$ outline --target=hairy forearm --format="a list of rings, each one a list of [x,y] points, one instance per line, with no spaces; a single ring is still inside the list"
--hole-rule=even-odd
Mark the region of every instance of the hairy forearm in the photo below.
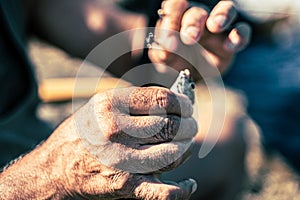
[[[78,139],[74,126],[73,116],[63,122],[51,135],[45,142],[4,170],[0,175],[0,200],[21,199],[63,199],[68,195],[73,192],[72,187],[76,184],[72,180],[72,184],[68,178],[67,174],[72,168],[72,164],[77,162],[76,157],[82,151],[80,143],[80,139]],[[75,152],[75,156],[69,156],[68,156]],[[75,161],[73,163],[69,161],[71,160]]]
[[[55,184],[53,184],[55,177],[48,172],[49,168],[47,161],[49,155],[45,154],[40,151],[40,146],[38,148],[21,159],[5,170],[0,175],[0,199],[6,199],[4,200],[15,199],[41,199],[58,198],[60,195]]]
[[[69,118],[57,128],[47,140],[28,154],[23,157],[4,170],[0,175],[0,199],[8,200],[13,199],[63,199],[67,194],[66,190],[69,185],[65,175],[68,159],[62,159],[62,155],[67,154],[71,151],[75,151],[68,145],[73,142],[76,134],[68,134],[74,132],[72,123],[69,123],[71,119]],[[62,132],[67,133],[69,137],[63,137],[59,135]]]

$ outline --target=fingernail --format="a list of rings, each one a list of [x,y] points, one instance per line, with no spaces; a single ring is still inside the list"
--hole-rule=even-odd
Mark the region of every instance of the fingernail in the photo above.
[[[224,48],[228,51],[235,51],[237,49],[238,45],[234,43],[229,40],[228,39],[225,43],[225,44]]]
[[[185,33],[186,31],[186,35],[187,35],[196,41],[198,41],[200,38],[200,32],[199,28],[198,28],[194,26],[188,26],[190,27],[186,28]]]
[[[223,15],[217,15],[213,17],[213,21],[217,24],[218,24],[219,27],[224,28],[226,25],[227,21],[227,17]]]
[[[189,178],[188,180],[191,182],[192,186],[192,194],[196,192],[197,188],[198,188],[197,183],[194,179]]]
[[[241,38],[242,36],[243,38],[248,37],[251,35],[251,29],[249,25],[241,23],[240,23],[236,25],[237,32],[238,36],[239,34]]]

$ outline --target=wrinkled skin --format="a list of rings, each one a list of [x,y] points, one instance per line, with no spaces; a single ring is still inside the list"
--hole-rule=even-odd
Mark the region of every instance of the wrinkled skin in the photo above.
[[[165,153],[171,155],[171,151],[166,151],[170,145],[175,149],[174,155],[182,155],[175,148],[190,146],[185,139],[175,139],[173,144],[167,143],[173,138],[175,134],[159,134],[165,137],[149,137],[153,140],[147,144],[159,150],[148,159],[147,169],[137,169],[138,164],[128,172],[122,170],[124,166],[128,167],[122,155],[132,151],[138,155],[147,155],[147,150],[146,141],[130,137],[112,126],[115,123],[108,123],[110,119],[116,120],[118,125],[129,119],[130,114],[117,109],[112,110],[106,104],[99,113],[80,112],[94,106],[98,98],[102,101],[113,102],[116,108],[122,107],[122,103],[126,102],[126,95],[116,101],[112,101],[111,94],[107,93],[102,95],[98,95],[77,113],[65,121],[52,135],[46,142],[3,172],[0,176],[0,183],[1,199],[44,199],[51,198],[55,199],[72,198],[76,199],[85,198],[115,199],[120,198],[165,199],[188,199],[193,187],[191,181],[185,181],[172,185],[162,184],[151,172],[144,175],[132,173],[132,171],[148,170],[165,158],[160,157]],[[221,1],[209,14],[203,6],[196,5],[190,8],[188,2],[184,0],[168,0],[163,3],[162,7],[166,15],[157,22],[157,31],[161,28],[179,32],[180,36],[172,39],[172,35],[155,33],[155,38],[159,43],[159,49],[154,47],[148,52],[152,61],[167,64],[177,69],[188,67],[184,61],[168,51],[182,49],[178,47],[192,47],[195,42],[199,42],[207,51],[205,59],[213,65],[217,66],[221,72],[225,71],[231,63],[235,53],[244,48],[249,40],[250,34],[249,27],[245,24],[240,24],[231,29],[230,25],[235,16],[235,10],[231,1]],[[78,15],[78,10],[82,9],[81,3],[86,1],[46,1],[37,1],[42,4],[47,2],[46,6],[34,6],[31,14],[37,9],[39,13],[34,21],[40,21],[39,25],[48,25],[38,28],[46,35],[47,40],[62,47],[72,54],[84,57],[95,45],[109,36],[124,30],[115,29],[106,25],[115,25],[110,23],[104,23],[100,28],[105,27],[114,33],[108,34],[94,29],[82,32],[88,27],[85,23],[78,23],[78,18],[72,17],[72,13]],[[130,26],[121,26],[126,30],[133,28],[145,27],[144,20],[137,20],[136,16],[130,18],[124,17],[117,12],[112,12],[101,5],[97,7],[93,5],[92,8],[99,12],[106,11],[102,18],[96,18],[108,22],[111,15],[119,16],[118,20],[112,20],[123,24],[125,20]],[[92,131],[77,133],[78,123],[88,125],[87,119],[94,119],[95,115],[99,117],[96,121],[106,125],[108,132],[101,131],[102,141],[97,143],[84,135],[98,135]],[[100,164],[101,152],[97,151],[99,144],[103,144],[110,148],[106,157],[112,157],[112,160],[106,160],[106,165]],[[68,17],[54,6],[63,7],[62,2],[74,9]],[[141,118],[147,109],[145,102],[143,106],[136,107],[130,111],[138,111],[137,119]],[[223,15],[228,19],[224,25],[211,19],[219,14]],[[175,168],[187,155],[182,156],[162,170]],[[194,35],[190,37],[185,32],[191,25]],[[152,119],[162,126],[164,120]],[[146,156],[135,156],[136,161]],[[151,110],[152,117],[158,109]],[[86,116],[81,118],[87,121],[78,120],[79,116]],[[178,109],[176,114],[184,116]],[[174,114],[173,111],[168,110],[167,114]],[[99,118],[100,113],[105,114],[103,118]],[[143,22],[135,25],[132,21]],[[127,143],[122,142],[124,138],[128,139]],[[161,171],[154,167],[153,172]],[[94,144],[87,148],[87,143]],[[175,99],[170,97],[169,103]],[[189,114],[183,118],[191,118]],[[147,102],[156,103],[156,100]],[[130,130],[135,127],[126,127]],[[192,54],[198,56],[199,52]],[[162,108],[167,105],[161,104]],[[148,88],[144,90],[153,91]],[[141,124],[145,122],[141,119]],[[188,127],[193,127],[193,123]]]
[[[168,89],[156,87],[146,88],[126,88],[108,91],[94,96],[90,101],[59,126],[50,137],[43,144],[8,168],[0,176],[0,183],[1,199],[63,199],[67,198],[78,199],[117,199],[121,198],[144,199],[187,199],[196,188],[195,182],[189,179],[178,183],[168,184],[162,183],[156,174],[164,170],[173,169],[183,162],[188,156],[192,138],[197,133],[197,125],[192,116],[192,106],[190,101],[186,96],[174,94]]]

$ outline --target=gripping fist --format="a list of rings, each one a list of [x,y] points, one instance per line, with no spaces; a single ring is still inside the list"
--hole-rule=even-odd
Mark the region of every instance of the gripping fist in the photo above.
[[[1,185],[0,189],[5,199],[14,199],[51,198],[62,199],[66,198],[83,199],[117,199],[121,198],[144,199],[188,199],[192,192],[196,191],[196,183],[191,178],[178,183],[166,184],[161,181],[156,174],[162,171],[173,169],[183,162],[190,154],[190,147],[193,137],[197,131],[196,121],[192,117],[192,105],[188,97],[174,93],[167,89],[158,87],[137,88],[133,87],[109,91],[95,95],[91,100],[57,128],[47,141],[6,170],[1,175]]]

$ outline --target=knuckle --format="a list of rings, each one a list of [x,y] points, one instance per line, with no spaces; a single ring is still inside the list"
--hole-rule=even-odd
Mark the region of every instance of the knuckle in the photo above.
[[[94,95],[91,99],[91,104],[90,106],[96,118],[92,120],[87,124],[87,128],[94,124],[94,126],[98,132],[100,131],[106,139],[113,140],[119,140],[119,134],[121,133],[122,127],[120,126],[120,122],[121,118],[118,114],[118,109],[113,101],[110,97],[111,97],[110,93],[105,92],[107,93],[98,94]],[[101,124],[98,123],[100,120]]]
[[[170,11],[170,13],[174,12],[174,9],[181,11],[184,11],[188,6],[188,2],[185,0],[167,0],[169,1],[165,1],[163,5],[162,3],[163,8],[167,11]]]
[[[183,17],[183,21],[182,19],[183,26],[187,24],[190,25],[195,25],[200,27],[203,28],[206,20],[207,20],[208,16],[208,12],[202,8],[196,7],[192,7],[187,11]]]
[[[179,129],[180,120],[179,117],[171,116],[164,119],[164,125],[161,131],[158,133],[157,137],[159,137],[158,141],[171,141],[175,136]]]
[[[93,96],[90,100],[89,103],[95,106],[95,110],[96,109],[99,111],[111,111],[112,107],[112,102],[110,97],[110,93],[109,95],[106,91],[106,93],[98,93]]]
[[[171,98],[172,98],[172,94],[169,90],[165,89],[158,89],[157,88],[156,93],[154,96],[156,103],[156,105],[160,108],[166,108],[170,105],[170,101],[172,101]]]
[[[170,137],[174,137],[175,134],[176,136],[177,131],[178,133],[180,122],[180,118],[175,116],[169,116],[171,117],[167,118],[167,121],[165,130],[169,136]]]
[[[124,192],[128,190],[133,190],[129,188],[128,187],[128,182],[130,178],[130,174],[126,172],[118,171],[120,172],[118,172],[110,177],[109,178],[109,185],[111,186],[112,190],[117,191],[124,191]]]
[[[234,7],[234,2],[233,1],[223,0],[219,2],[218,2],[217,6],[221,8],[226,6],[228,8]]]
[[[176,30],[180,27],[181,23],[181,19],[178,19],[179,17],[177,18],[178,17],[170,17],[166,16],[164,19],[164,23],[163,25],[168,29],[172,30]],[[181,18],[181,15],[180,17]]]
[[[169,28],[173,30],[176,30],[180,25],[181,18],[185,11],[188,7],[188,2],[185,0],[167,0],[163,5],[163,9],[166,15],[163,19],[164,23],[167,23]],[[174,12],[175,11],[177,12]]]
[[[200,17],[204,16],[208,16],[208,11],[204,8],[196,6],[194,6],[190,8],[187,12],[196,16],[202,16]]]

